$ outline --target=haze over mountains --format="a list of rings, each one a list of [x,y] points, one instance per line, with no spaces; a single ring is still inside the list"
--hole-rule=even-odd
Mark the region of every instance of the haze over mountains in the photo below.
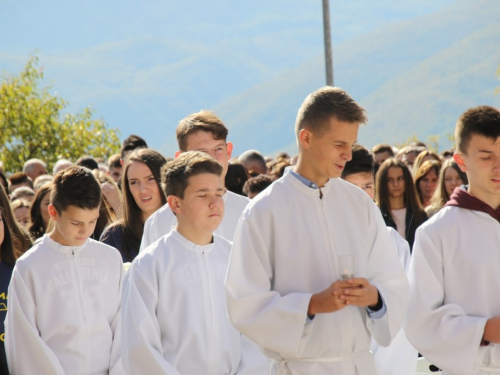
[[[297,0],[238,2],[202,2],[148,1],[141,5],[104,3],[93,0],[77,5],[54,1],[21,3],[0,0],[0,68],[15,72],[21,69],[29,54],[37,49],[46,77],[53,81],[54,90],[71,103],[70,111],[75,111],[91,104],[110,126],[120,128],[123,138],[132,133],[140,134],[155,148],[171,156],[176,149],[174,130],[177,122],[186,115],[202,108],[215,110],[228,125],[236,154],[252,147],[268,154],[282,149],[294,150],[293,124],[298,107],[308,93],[324,84],[321,2]],[[370,123],[360,131],[360,142],[368,146],[381,142],[402,142],[414,133],[424,140],[431,134],[440,134],[444,140],[452,130],[456,118],[467,107],[480,104],[500,105],[500,96],[494,96],[494,88],[500,84],[494,76],[500,59],[500,3],[496,0],[407,0],[403,5],[386,0],[375,3],[365,0],[355,2],[331,0],[335,84],[349,91],[368,111]]]

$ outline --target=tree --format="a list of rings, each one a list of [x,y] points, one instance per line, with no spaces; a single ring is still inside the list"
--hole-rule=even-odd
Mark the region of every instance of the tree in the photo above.
[[[35,56],[31,56],[19,76],[5,75],[0,88],[0,159],[4,164],[4,170],[8,172],[20,171],[25,161],[31,158],[40,158],[48,163],[49,168],[59,159],[64,158],[74,160],[83,155],[90,155],[107,157],[117,152],[120,146],[119,129],[108,129],[105,121],[92,119],[93,111],[89,106],[77,114],[61,114],[68,104],[63,99],[49,93],[51,86],[41,87],[43,76],[43,70],[37,67],[39,59]]]

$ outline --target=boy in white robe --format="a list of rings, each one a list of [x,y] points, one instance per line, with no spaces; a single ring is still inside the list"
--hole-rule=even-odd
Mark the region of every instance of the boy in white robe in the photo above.
[[[180,121],[177,127],[176,133],[179,149],[176,154],[176,158],[182,153],[188,151],[201,151],[207,153],[216,159],[223,167],[222,179],[224,180],[227,170],[233,147],[232,143],[227,141],[228,130],[222,121],[210,111],[202,111],[190,115]],[[176,225],[176,218],[167,203],[146,220],[140,248],[140,252],[166,234],[170,232],[171,228]],[[227,190],[223,197],[225,204],[225,214],[221,224],[214,233],[232,242],[235,229],[240,216],[249,201],[246,197],[235,194]]]
[[[309,374],[376,375],[373,357],[369,350],[372,335],[380,345],[387,346],[400,330],[406,306],[407,281],[379,210],[367,195],[351,184],[339,179],[346,162],[351,159],[352,146],[356,141],[359,124],[367,121],[364,111],[344,90],[329,87],[321,89],[308,96],[299,111],[296,123],[296,134],[299,145],[299,156],[295,170],[288,169],[283,176],[255,198],[246,208],[237,226],[226,283],[229,316],[235,327],[262,347],[273,363],[272,374]],[[354,256],[354,269],[347,269],[347,280],[339,280],[344,274],[344,269],[339,270],[339,258],[344,255]]]
[[[409,340],[423,356],[449,375],[483,375],[500,373],[500,274],[498,270],[500,257],[500,111],[487,105],[466,110],[457,121],[455,132],[457,151],[454,158],[461,170],[467,173],[469,186],[457,187],[445,207],[417,230],[410,273],[410,293],[406,332]]]
[[[81,167],[73,167],[59,172],[54,178],[48,210],[55,229],[17,260],[9,287],[9,308],[6,320],[6,351],[10,374],[49,374],[53,375],[114,374],[123,374],[120,357],[120,305],[123,269],[120,253],[112,247],[90,239],[98,219],[101,196],[100,184],[88,169]]]
[[[208,374],[213,375],[256,374],[255,364],[250,352],[242,348],[242,336],[232,325],[227,316],[224,282],[231,246],[227,240],[213,233],[220,224],[224,213],[224,185],[221,177],[223,168],[216,160],[203,152],[186,152],[167,165],[164,174],[169,205],[177,217],[177,227],[141,252],[130,267],[125,284],[123,298],[123,361],[127,374],[141,375],[178,374],[189,375]]]
[[[417,351],[409,342],[402,328],[388,347],[380,346],[373,338],[370,350],[374,355],[378,375],[414,375],[417,369],[417,363],[418,355]],[[367,149],[360,145],[354,145],[352,153],[352,160],[346,164],[341,176],[345,180],[364,190],[373,201],[375,192],[374,167],[375,162],[373,156]],[[396,248],[400,262],[408,276],[410,264],[410,250],[408,242],[400,236],[397,231],[390,227],[387,228]]]

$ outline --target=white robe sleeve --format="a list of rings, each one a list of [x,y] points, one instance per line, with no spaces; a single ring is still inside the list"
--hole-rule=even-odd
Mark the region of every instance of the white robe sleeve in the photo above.
[[[269,361],[262,353],[257,345],[253,342],[243,335],[241,335],[241,360],[235,375],[265,375],[269,374]]]
[[[113,333],[113,341],[111,350],[110,361],[110,375],[120,375],[125,373],[123,366],[121,355],[122,326],[121,325],[121,307],[119,306],[117,310],[116,314],[111,324],[111,329]],[[123,280],[125,272],[124,272],[122,263],[120,262],[120,282],[118,291],[120,297],[122,294]]]
[[[271,281],[273,274],[268,247],[257,228],[243,216],[238,224],[232,249],[226,283],[226,292],[229,316],[234,326],[246,336],[263,348],[280,353],[284,357],[300,357],[311,330],[312,323],[307,323],[307,311],[312,293],[292,293],[283,295],[271,290]],[[285,323],[287,334],[283,334],[283,327]]]
[[[17,269],[15,267],[8,291],[8,311],[5,323],[5,347],[9,370],[10,374],[43,374],[64,375],[65,373],[61,364],[54,353],[42,339],[38,330],[36,320],[36,306],[32,296],[31,292]]]
[[[135,263],[131,265],[126,277],[122,302],[122,359],[126,374],[133,375],[181,375],[174,367],[164,359],[163,354],[160,329],[156,314],[158,295],[158,291],[137,268]]]
[[[467,315],[459,305],[451,303],[445,303],[442,253],[431,240],[425,231],[420,228],[417,232],[410,272],[410,295],[406,329],[406,333],[409,340],[421,354],[437,366],[457,375],[468,375],[478,373],[482,358],[480,346],[487,318]]]
[[[154,242],[151,237],[152,235],[153,220],[155,217],[155,215],[152,215],[151,217],[146,220],[143,231],[143,235],[141,241],[139,252],[141,252],[145,249],[153,242]]]

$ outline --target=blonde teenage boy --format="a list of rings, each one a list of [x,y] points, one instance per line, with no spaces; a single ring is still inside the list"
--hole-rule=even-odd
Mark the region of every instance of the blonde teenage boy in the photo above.
[[[167,165],[164,172],[169,206],[177,218],[176,228],[142,251],[130,267],[124,288],[122,313],[123,321],[123,361],[127,374],[146,375],[191,375],[208,374],[213,375],[256,374],[252,358],[246,359],[241,347],[242,336],[232,325],[227,316],[224,282],[231,246],[230,242],[214,233],[220,224],[224,215],[224,185],[221,176],[224,168],[214,159],[203,152],[186,152]]]
[[[123,269],[121,257],[117,250],[99,242],[89,239],[94,230],[98,218],[101,199],[101,189],[99,183],[88,169],[81,167],[71,167],[60,172],[55,176],[51,191],[49,214],[54,223],[54,229],[32,248],[17,260],[9,287],[9,308],[6,320],[6,351],[10,374],[91,375],[122,374],[120,355],[120,303]]]

